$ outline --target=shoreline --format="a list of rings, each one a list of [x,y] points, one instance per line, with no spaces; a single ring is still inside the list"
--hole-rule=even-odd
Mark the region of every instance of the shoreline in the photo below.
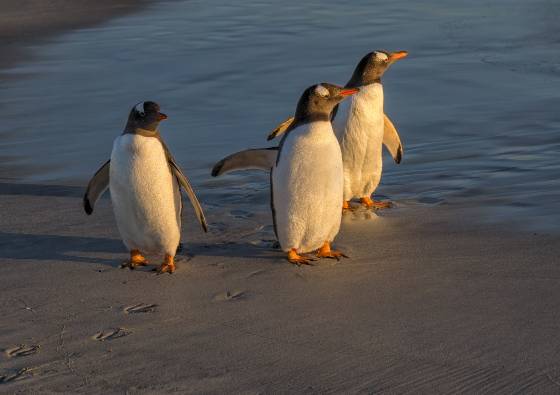
[[[132,11],[143,9],[151,0],[98,0],[94,1],[84,0],[27,0],[23,1],[11,0],[0,0],[0,49],[4,55],[0,61],[0,70],[11,67],[18,63],[33,56],[28,46],[44,42],[56,35],[76,29],[90,27],[117,17],[123,16]]]

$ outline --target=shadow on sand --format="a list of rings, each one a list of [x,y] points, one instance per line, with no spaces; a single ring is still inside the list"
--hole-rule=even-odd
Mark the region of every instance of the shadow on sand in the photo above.
[[[0,232],[0,259],[73,262],[108,265],[115,268],[120,266],[123,259],[118,257],[112,258],[88,257],[87,254],[96,253],[127,254],[126,249],[121,240],[117,239],[85,237],[17,233]],[[186,259],[196,264],[196,257],[212,257],[258,259],[275,260],[280,261],[283,255],[280,251],[269,248],[258,247],[249,243],[222,243],[218,244],[196,243],[183,243],[183,251],[176,257],[181,260]]]
[[[75,186],[46,185],[15,183],[5,183],[0,182],[0,195],[14,195],[37,196],[75,197],[83,197],[86,189],[85,187]]]
[[[216,243],[187,243],[184,244],[183,254],[192,258],[201,257],[243,258],[250,259],[257,259],[276,260],[280,261],[284,254],[278,249],[274,249],[270,247],[262,247],[246,242]]]
[[[49,260],[68,262],[80,262],[94,264],[102,264],[117,267],[122,263],[118,258],[112,259],[106,259],[95,257],[79,256],[79,255],[91,253],[126,253],[126,249],[120,240],[116,239],[84,237],[32,234],[0,232],[0,259],[32,260],[43,261]]]

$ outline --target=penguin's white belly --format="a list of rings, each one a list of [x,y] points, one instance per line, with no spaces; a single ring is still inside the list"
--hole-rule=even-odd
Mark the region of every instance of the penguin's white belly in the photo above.
[[[179,187],[169,168],[163,147],[159,140],[155,138],[132,134],[124,134],[115,140],[111,157],[110,172],[110,186],[111,198],[118,228],[125,244],[129,250],[135,249],[149,253],[163,253],[174,256],[180,240],[180,233],[181,221],[180,215],[181,207],[181,199]]]
[[[340,104],[338,112],[334,122],[334,128],[341,147],[344,166],[344,200],[349,200],[355,197],[361,197],[370,196],[377,187],[380,181],[382,172],[382,147],[384,128],[383,89],[381,84],[376,83],[360,88],[360,92]]]
[[[317,249],[326,241],[331,242],[339,231],[341,219],[343,178],[341,151],[330,122],[322,121],[303,125],[290,132],[283,145],[278,163],[273,169],[272,176],[273,200],[277,233],[281,247],[285,252],[295,247],[298,252],[307,252]]]

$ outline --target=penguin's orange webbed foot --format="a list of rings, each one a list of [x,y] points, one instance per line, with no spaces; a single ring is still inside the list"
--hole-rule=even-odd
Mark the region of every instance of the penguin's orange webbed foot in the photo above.
[[[139,266],[145,266],[149,263],[148,262],[145,257],[141,254],[139,250],[131,250],[130,253],[130,260],[121,264],[121,268],[128,268],[132,270]]]
[[[391,208],[393,205],[393,203],[389,201],[377,201],[373,200],[369,197],[364,197],[360,198],[361,205],[362,204],[368,208],[381,209]]]
[[[310,257],[303,256],[298,254],[295,248],[293,248],[288,252],[288,256],[287,258],[289,262],[295,264],[299,266],[304,265],[308,265],[312,266],[315,264],[311,263],[311,262],[315,260],[314,258]]]
[[[167,254],[165,255],[165,259],[164,261],[157,270],[158,275],[159,274],[168,273],[172,274],[175,270],[176,269],[173,256]]]
[[[343,212],[354,211],[354,208],[352,208],[349,201],[344,200],[343,202],[342,209]]]
[[[333,250],[330,248],[330,244],[329,242],[325,242],[322,247],[318,250],[317,255],[317,257],[322,258],[329,258],[333,259],[340,260],[341,257],[348,258],[350,258],[348,256],[343,253],[339,251]]]

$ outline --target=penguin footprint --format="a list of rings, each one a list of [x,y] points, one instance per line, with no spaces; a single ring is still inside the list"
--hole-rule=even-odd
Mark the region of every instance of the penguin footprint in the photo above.
[[[141,304],[132,305],[124,308],[124,312],[128,314],[144,313],[153,312],[156,310],[157,304],[149,304],[139,303]]]
[[[265,271],[267,270],[261,269],[254,271],[248,274],[247,277],[248,278],[250,278],[258,276],[263,274],[267,272]]]
[[[4,352],[6,353],[8,357],[16,357],[27,356],[35,354],[39,350],[40,346],[36,345],[34,345],[28,346],[23,344],[9,349],[8,349]]]
[[[219,294],[214,297],[214,300],[219,301],[234,301],[244,299],[247,295],[245,291],[231,291],[227,291]]]
[[[263,239],[257,239],[249,241],[249,243],[257,247],[265,248],[270,249],[277,249],[276,242],[277,244],[276,240],[261,238]]]
[[[93,340],[101,341],[112,340],[126,336],[132,333],[130,331],[123,328],[117,328],[115,329],[111,329],[99,332],[92,337]]]
[[[23,368],[10,374],[0,376],[0,384],[4,384],[15,381],[21,380],[26,378],[32,375],[32,369],[28,368]]]

